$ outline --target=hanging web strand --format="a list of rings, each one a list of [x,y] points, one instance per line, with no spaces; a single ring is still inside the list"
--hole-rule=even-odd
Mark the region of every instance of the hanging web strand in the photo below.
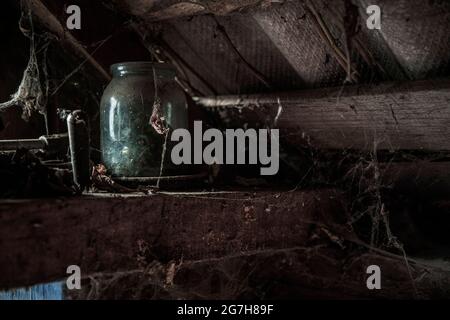
[[[27,121],[33,111],[37,111],[45,116],[46,116],[46,110],[48,86],[48,80],[45,78],[45,84],[46,88],[43,89],[41,83],[41,78],[39,66],[38,51],[39,51],[44,65],[43,68],[44,76],[47,76],[46,61],[46,55],[48,46],[50,41],[48,36],[43,36],[44,42],[39,50],[38,48],[31,11],[28,7],[27,17],[29,22],[29,29],[25,28],[22,24],[24,21],[24,10],[22,10],[22,15],[19,22],[19,26],[24,35],[30,39],[30,54],[28,63],[26,68],[25,68],[21,82],[16,92],[12,95],[10,100],[0,104],[0,113],[11,107],[18,106],[22,108],[23,113],[22,117]]]
[[[165,134],[169,129],[166,124],[164,115],[163,114],[161,105],[161,101],[158,95],[158,85],[156,73],[154,66],[152,67],[153,71],[154,85],[155,86],[154,91],[155,91],[154,95],[154,99],[151,117],[150,118],[150,123],[157,133],[161,135]]]
[[[150,118],[150,123],[157,133],[161,135],[165,135],[164,142],[162,150],[160,168],[159,174],[157,182],[156,187],[159,188],[161,178],[163,173],[165,156],[166,150],[167,140],[169,132],[169,127],[166,125],[165,118],[162,111],[161,101],[158,95],[158,85],[156,71],[153,65],[152,67],[153,72],[154,88],[154,100],[151,117]]]

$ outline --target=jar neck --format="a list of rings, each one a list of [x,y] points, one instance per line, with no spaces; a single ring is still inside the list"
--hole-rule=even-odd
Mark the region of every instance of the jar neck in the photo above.
[[[123,63],[118,63],[111,66],[111,72],[114,78],[130,76],[136,75],[137,76],[145,76],[152,77],[156,75],[158,79],[164,79],[169,80],[174,78],[176,74],[174,68],[170,64],[164,63],[140,62],[127,62]]]

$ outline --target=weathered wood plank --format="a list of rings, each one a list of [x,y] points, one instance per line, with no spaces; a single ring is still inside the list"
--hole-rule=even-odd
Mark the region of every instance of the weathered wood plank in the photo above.
[[[164,285],[160,293],[177,292],[178,296],[161,296],[160,298],[239,298],[262,290],[265,298],[307,297],[378,298],[444,297],[449,288],[450,271],[446,266],[412,260],[370,247],[359,240],[348,225],[343,196],[339,191],[330,189],[315,191],[197,194],[159,194],[151,196],[86,196],[78,198],[0,201],[0,288],[22,286],[65,278],[67,266],[75,264],[80,266],[84,277],[91,275],[99,280],[121,271],[115,278],[120,280],[100,289],[102,298],[158,298],[153,292],[138,289],[147,286]],[[374,263],[382,268],[382,290],[366,290],[366,268]],[[78,296],[83,298],[89,288],[87,280]],[[159,272],[148,273],[152,260]],[[221,290],[236,287],[236,291]]]
[[[118,7],[118,8],[136,16],[143,18],[148,21],[158,21],[196,15],[203,14],[225,15],[248,8],[265,5],[268,6],[271,2],[264,0],[242,0],[198,1],[192,1],[180,0],[161,2],[150,0],[114,0]]]
[[[154,259],[165,262],[174,259],[192,260],[217,257],[265,248],[286,248],[305,244],[316,223],[337,231],[341,228],[333,226],[346,222],[341,193],[334,190],[313,191],[280,193],[270,192],[249,193],[190,194],[178,195],[160,194],[151,196],[127,197],[96,197],[88,196],[77,198],[0,202],[0,287],[21,286],[63,278],[69,265],[79,265],[84,274],[103,271],[116,271],[120,269],[134,269]],[[340,234],[347,234],[346,230],[340,230]]]
[[[450,78],[409,82],[396,82],[373,85],[362,85],[298,91],[299,92],[198,98],[196,100],[200,105],[207,108],[222,107],[267,107],[274,118],[281,111],[277,121],[278,128],[289,132],[289,140],[301,139],[306,136],[310,136],[315,147],[334,149],[346,148],[371,150],[376,149],[394,150],[398,149],[421,150],[450,150]]]

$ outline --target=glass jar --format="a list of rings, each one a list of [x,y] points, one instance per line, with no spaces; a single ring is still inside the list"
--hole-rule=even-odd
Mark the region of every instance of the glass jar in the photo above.
[[[157,95],[161,102],[161,110],[166,123],[170,129],[183,128],[188,128],[187,100],[184,93],[175,82],[175,70],[169,64],[145,62],[127,62],[112,65],[111,70],[113,77],[103,94],[100,107],[100,118],[101,146],[103,161],[107,168],[109,173],[114,176],[133,177],[150,177],[159,175],[165,134],[158,134],[150,123],[155,97],[155,85],[154,78],[156,78],[156,89]],[[172,174],[174,169],[170,161],[170,147],[166,147],[165,167],[164,174]],[[171,142],[169,136],[167,143]]]

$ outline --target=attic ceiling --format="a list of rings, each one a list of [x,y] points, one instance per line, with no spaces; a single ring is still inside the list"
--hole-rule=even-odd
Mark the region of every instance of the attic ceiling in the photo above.
[[[260,115],[246,113],[247,118],[229,112],[234,106],[228,106],[226,113],[220,110],[220,120],[212,111],[207,114],[208,120],[220,125],[233,121],[246,121],[275,116],[281,104],[286,112],[290,103],[293,113],[285,112],[279,117],[283,138],[295,139],[288,144],[300,146],[306,133],[316,148],[366,148],[379,136],[389,143],[381,144],[379,148],[447,150],[448,146],[450,112],[448,105],[450,91],[445,87],[436,89],[435,81],[450,76],[450,1],[397,0],[393,1],[339,0],[263,0],[165,1],[131,0],[97,1],[77,0],[81,7],[93,9],[83,11],[84,28],[65,33],[63,24],[67,16],[63,2],[29,0],[37,20],[58,39],[65,53],[72,53],[83,66],[69,66],[66,73],[72,74],[72,70],[81,70],[78,75],[92,78],[92,83],[73,79],[66,83],[63,72],[53,76],[55,84],[63,80],[65,85],[59,93],[75,105],[87,105],[94,118],[98,116],[98,100],[109,78],[108,69],[111,64],[123,61],[156,59],[172,62],[177,67],[179,80],[189,94],[193,97],[255,94],[282,97],[281,92],[306,91],[334,87],[338,90],[311,92],[314,101],[305,106],[304,98],[265,104],[271,111],[261,110]],[[377,4],[382,9],[381,30],[369,30],[366,26],[366,9],[369,4]],[[400,86],[385,86],[397,92],[379,92],[368,87],[391,81],[401,81]],[[89,101],[79,99],[77,83],[90,90]],[[338,101],[353,84],[358,85],[355,90],[351,89],[348,100]],[[60,107],[59,101],[53,101],[49,108],[51,113]],[[58,119],[50,124],[50,131],[58,131]],[[370,99],[358,98],[361,92],[366,92]],[[408,83],[416,80],[428,80],[417,85]],[[418,88],[414,94],[410,94],[410,88]]]
[[[258,1],[254,0],[236,1],[177,1],[115,0],[118,9],[134,16],[146,26],[147,32],[161,39],[186,65],[195,66],[196,75],[186,70],[188,80],[204,94],[234,94],[283,91],[341,85],[347,77],[346,60],[339,57],[339,53],[346,55],[347,41],[352,69],[357,75],[352,83],[368,83],[379,81],[434,78],[450,74],[450,1],[401,0],[397,1],[333,0],[303,1]],[[365,25],[366,16],[365,9],[370,4],[379,5],[382,10],[382,30],[369,30]],[[356,10],[359,16],[357,32],[353,34],[348,30],[353,27],[346,23]],[[332,37],[332,41],[327,41],[320,27],[322,21]]]

